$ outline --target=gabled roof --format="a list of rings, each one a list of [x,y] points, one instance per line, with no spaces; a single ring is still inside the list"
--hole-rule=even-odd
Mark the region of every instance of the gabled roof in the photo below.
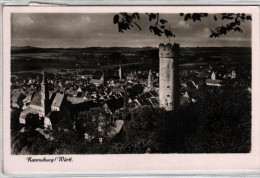
[[[208,79],[207,78],[206,83],[217,84],[219,84],[223,81],[221,80],[216,80]]]
[[[31,113],[32,114],[39,114],[37,113],[42,112],[38,110],[30,107],[27,108],[21,112],[20,117],[21,118],[25,119],[27,115],[27,114]]]
[[[65,93],[69,95],[73,96],[78,94],[78,91],[76,90],[70,89],[65,92]]]
[[[115,123],[115,132],[116,134],[119,133],[124,123],[124,121],[122,120],[116,120]]]
[[[35,93],[32,98],[31,104],[34,105],[41,106],[41,96],[42,98],[41,93],[42,92],[39,91],[35,92]],[[51,91],[49,91],[49,99],[51,99],[51,98],[54,93]]]
[[[100,84],[100,86],[103,82],[103,80],[95,79],[91,79],[89,83],[96,84]]]
[[[69,101],[73,104],[78,104],[83,103],[89,101],[88,99],[84,99],[76,97],[69,97],[67,98],[68,100]]]
[[[23,94],[21,93],[17,93],[11,96],[13,97],[11,99],[13,103],[17,103],[19,99],[22,100],[27,97]]]
[[[31,103],[32,105],[41,106],[41,92],[39,91],[37,92],[33,95],[33,97]]]
[[[64,98],[64,94],[57,93],[52,104],[52,106],[56,107],[60,107],[62,102]]]

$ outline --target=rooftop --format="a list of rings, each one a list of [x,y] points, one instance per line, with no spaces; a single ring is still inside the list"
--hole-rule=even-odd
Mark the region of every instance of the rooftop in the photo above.
[[[52,106],[56,107],[60,107],[62,102],[64,98],[64,94],[57,93],[52,104]]]

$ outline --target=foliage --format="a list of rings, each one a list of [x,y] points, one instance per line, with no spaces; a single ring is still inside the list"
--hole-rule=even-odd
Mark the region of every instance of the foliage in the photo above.
[[[12,154],[34,154],[32,155],[39,154],[50,154],[52,153],[52,149],[49,145],[49,141],[48,141],[38,132],[33,130],[29,130],[29,131],[22,133],[18,131],[12,134],[11,145]]]
[[[201,103],[203,109],[201,113],[198,118],[198,125],[195,137],[186,140],[186,146],[187,152],[208,153],[238,153],[249,152],[251,147],[251,98],[249,94],[245,89],[237,85],[238,81],[233,80],[228,82],[229,84],[225,85],[221,90],[213,87],[205,90],[205,94]]]
[[[29,129],[33,130],[40,126],[41,124],[39,117],[39,115],[37,114],[28,113],[25,119],[26,121],[26,127]]]
[[[11,131],[16,131],[20,129],[19,118],[21,112],[20,109],[16,108],[12,108],[11,113]]]
[[[221,20],[224,21],[228,21],[229,23],[220,27],[217,27],[213,30],[211,30],[210,38],[217,37],[224,35],[231,31],[236,32],[241,32],[242,34],[242,30],[240,27],[241,23],[246,22],[244,21],[252,20],[251,16],[243,13],[223,13],[221,14],[216,14],[213,16],[215,21]],[[167,38],[171,37],[175,37],[175,36],[171,30],[166,28],[168,21],[164,19],[160,19],[160,17],[159,13],[145,13],[148,17],[149,22],[152,23],[149,27],[150,32],[151,32],[158,36],[162,36],[164,34]],[[134,13],[130,14],[126,13],[119,13],[114,16],[114,24],[118,24],[118,28],[119,32],[123,33],[123,32],[132,28],[135,26],[141,31],[142,29],[135,20],[140,20],[140,16],[139,13]],[[185,21],[192,20],[193,22],[200,21],[205,17],[208,17],[208,13],[189,13],[185,14],[180,12],[180,16],[183,16]]]

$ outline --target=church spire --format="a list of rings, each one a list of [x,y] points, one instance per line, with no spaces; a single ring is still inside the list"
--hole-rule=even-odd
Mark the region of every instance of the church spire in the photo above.
[[[43,76],[41,86],[41,100],[42,116],[45,117],[47,115],[50,110],[49,103],[49,94],[47,82],[47,79],[45,75],[46,73],[44,70],[42,73]]]

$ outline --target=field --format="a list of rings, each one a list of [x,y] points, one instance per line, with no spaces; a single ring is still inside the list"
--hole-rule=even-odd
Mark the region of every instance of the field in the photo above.
[[[48,70],[67,69],[74,69],[79,68],[83,69],[112,68],[120,64],[133,67],[137,69],[141,66],[144,67],[158,69],[159,61],[158,52],[158,48],[144,47],[146,48],[121,48],[117,47],[109,48],[97,48],[99,47],[85,48],[37,48],[27,46],[29,47],[12,47],[11,52],[11,69],[12,73],[29,71],[36,72],[45,68]],[[195,48],[181,48],[180,67],[187,67],[199,65],[215,64],[216,63],[220,64],[245,63],[251,63],[251,48],[225,47],[199,47]]]

